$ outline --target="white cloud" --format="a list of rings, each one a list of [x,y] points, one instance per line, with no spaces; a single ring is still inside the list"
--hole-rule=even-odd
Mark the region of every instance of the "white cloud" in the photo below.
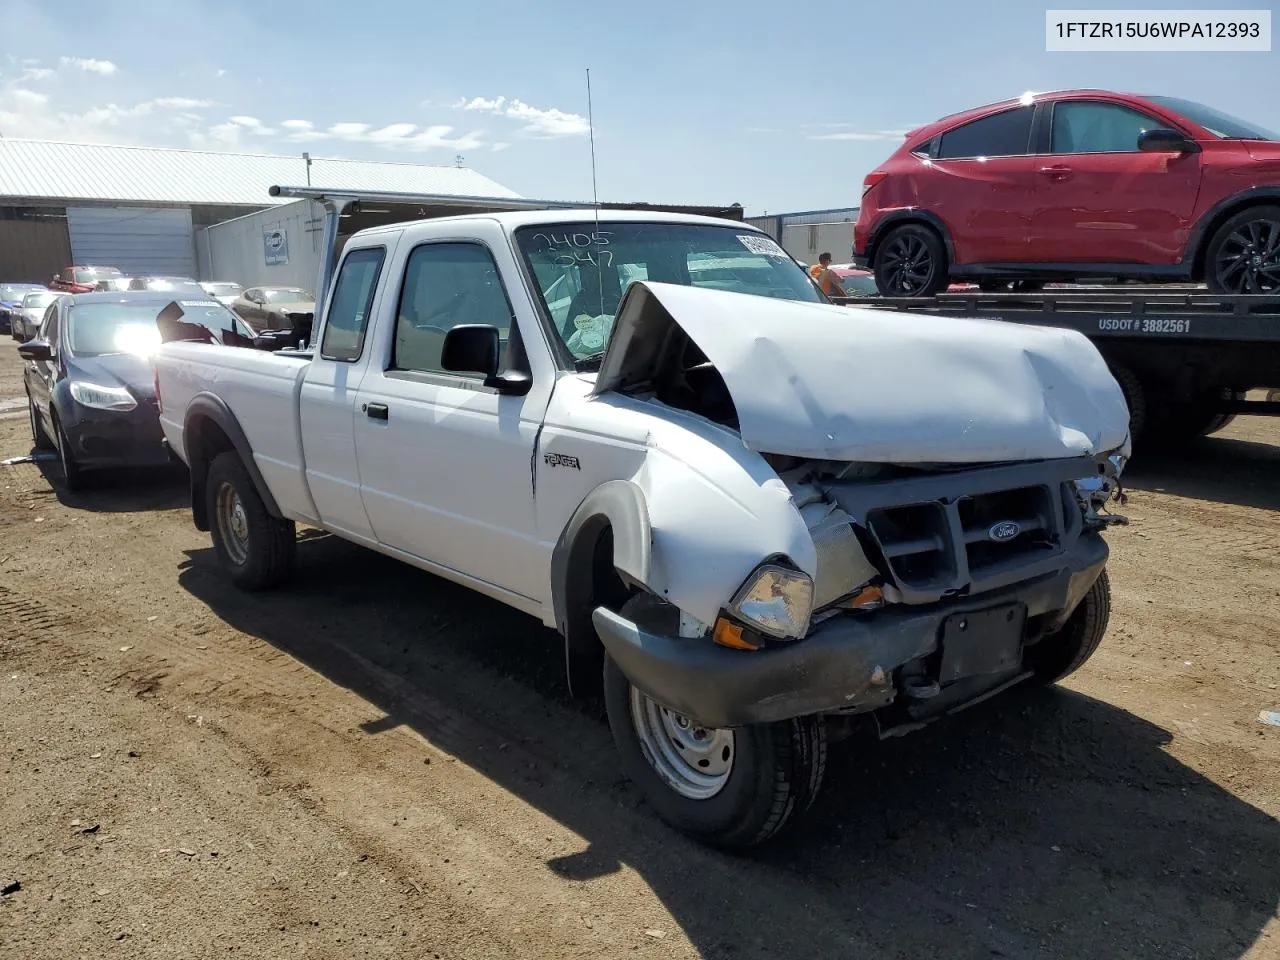
[[[185,110],[210,107],[214,105],[214,101],[181,97],[165,97],[146,102],[145,106],[156,108]]]
[[[491,99],[476,97],[469,100],[464,99],[456,103],[454,107],[467,111],[478,111],[501,116],[524,123],[518,132],[533,137],[543,139],[585,135],[589,130],[588,120],[580,115],[555,108],[539,109],[519,100],[501,96]]]
[[[511,144],[507,142],[496,142],[491,145],[491,152],[500,152],[509,148]]]
[[[348,121],[337,122],[322,130],[307,120],[285,120],[278,125],[286,131],[286,139],[295,142],[333,141],[372,144],[391,149],[422,152],[438,149],[460,150],[477,148],[483,145],[481,130],[454,136],[454,128],[446,125],[436,125],[420,128],[415,124],[404,122],[393,123],[376,128],[368,123]]]
[[[220,78],[226,75],[227,71],[226,69],[218,69],[215,73],[215,78]]]
[[[117,65],[111,61],[88,58],[64,57],[60,58],[61,65],[70,66],[83,71],[96,73],[106,76],[114,75],[118,70]]]
[[[8,93],[15,103],[22,106],[39,107],[48,103],[49,99],[47,95],[26,89],[22,88],[13,88]]]
[[[813,134],[807,135],[806,139],[818,141],[891,141],[903,139],[909,131],[905,129],[900,130],[886,130],[865,132],[853,131],[844,131],[820,134]]]
[[[50,68],[36,67],[28,67],[21,73],[20,81],[36,81],[45,80],[51,78],[55,75],[56,71]]]

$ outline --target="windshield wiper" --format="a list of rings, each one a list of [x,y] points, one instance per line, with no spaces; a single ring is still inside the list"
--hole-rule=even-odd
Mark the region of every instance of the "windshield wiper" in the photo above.
[[[588,355],[584,357],[578,358],[574,362],[574,367],[577,372],[588,372],[594,369],[597,369],[605,354],[604,350],[600,352]]]

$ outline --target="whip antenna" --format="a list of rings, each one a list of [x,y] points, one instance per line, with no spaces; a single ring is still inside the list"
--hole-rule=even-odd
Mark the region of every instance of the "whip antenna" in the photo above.
[[[593,195],[593,203],[595,218],[595,237],[597,244],[600,233],[600,216],[594,134],[593,109],[590,76],[590,69],[586,68],[586,77],[588,108],[588,126],[590,149]],[[603,270],[601,262],[604,254],[598,250],[595,256],[597,272],[597,288],[599,292],[599,309],[598,316],[604,314]]]

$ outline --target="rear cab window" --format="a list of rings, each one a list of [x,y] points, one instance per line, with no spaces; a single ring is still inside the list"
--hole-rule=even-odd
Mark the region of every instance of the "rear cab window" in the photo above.
[[[374,297],[386,254],[384,246],[349,250],[344,258],[339,270],[332,301],[326,316],[320,353],[323,358],[341,362],[353,362],[361,356],[369,322]]]

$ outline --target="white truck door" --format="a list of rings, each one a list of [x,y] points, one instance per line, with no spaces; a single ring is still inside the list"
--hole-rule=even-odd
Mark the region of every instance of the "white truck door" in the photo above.
[[[353,539],[373,543],[375,535],[363,505],[354,434],[358,387],[369,366],[366,341],[371,316],[378,307],[380,294],[379,279],[390,255],[385,236],[358,247],[347,249],[338,270],[319,345],[301,386],[299,418],[308,484],[323,526]]]
[[[506,289],[502,276],[519,277],[514,258],[498,223],[468,224],[468,231],[487,240],[429,240],[411,246],[407,236],[397,259],[399,282],[383,284],[398,300],[382,311],[378,346],[382,363],[372,363],[360,385],[355,432],[365,508],[378,540],[389,547],[529,599],[545,602],[546,558],[537,543],[533,493],[532,455],[555,374],[524,288]],[[503,361],[532,373],[532,388],[523,396],[501,394],[480,378],[445,372],[440,363],[445,332],[459,324],[492,324],[503,336]]]

